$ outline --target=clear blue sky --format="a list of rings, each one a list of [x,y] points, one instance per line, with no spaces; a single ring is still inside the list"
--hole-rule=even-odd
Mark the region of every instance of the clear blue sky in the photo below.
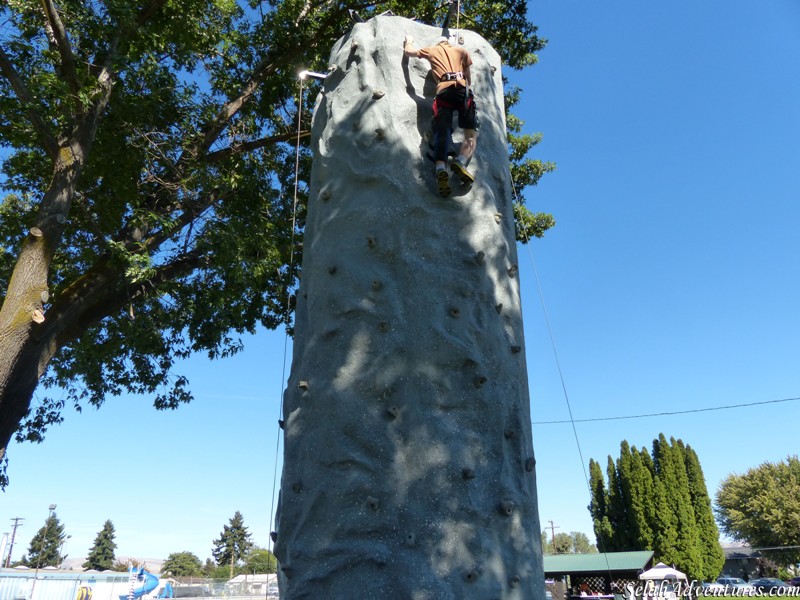
[[[685,410],[800,397],[800,205],[800,76],[800,5],[795,0],[745,1],[538,0],[529,4],[530,14],[549,43],[536,67],[510,77],[526,90],[519,111],[528,131],[545,134],[535,156],[558,163],[558,169],[526,194],[533,209],[552,212],[558,227],[520,254],[526,338],[542,525],[552,520],[558,532],[591,531],[584,470],[571,424],[536,424],[570,418],[532,268],[535,259],[574,419]],[[66,422],[50,432],[44,444],[11,447],[11,487],[0,499],[0,532],[10,531],[10,517],[25,517],[14,556],[19,559],[53,503],[71,538],[65,548],[72,557],[84,556],[106,518],[115,522],[119,555],[156,558],[188,549],[204,560],[225,523],[240,509],[258,544],[268,545],[284,342],[282,331],[248,338],[244,354],[213,364],[200,357],[185,364],[198,399],[175,413],[156,413],[147,398],[111,398],[102,410],[67,414]],[[617,455],[621,439],[647,447],[660,432],[682,439],[698,452],[712,496],[722,477],[796,453],[800,401],[729,410],[575,425],[584,461]]]

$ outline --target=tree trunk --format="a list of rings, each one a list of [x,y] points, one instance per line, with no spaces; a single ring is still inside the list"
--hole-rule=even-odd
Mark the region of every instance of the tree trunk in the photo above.
[[[49,297],[48,286],[49,268],[55,249],[60,242],[79,173],[83,163],[84,150],[76,144],[63,147],[54,165],[54,176],[43,199],[36,226],[32,227],[23,243],[0,310],[0,460],[4,456],[8,444],[28,410],[39,380],[56,350],[51,334],[46,333],[44,306]]]
[[[441,599],[544,599],[544,587],[509,168],[499,56],[483,39],[471,32],[460,32],[473,60],[472,75],[480,122],[477,154],[470,167],[478,179],[471,190],[461,190],[453,177],[454,195],[444,200],[435,194],[432,163],[425,158],[434,90],[427,61],[403,58],[403,33],[413,34],[418,48],[434,44],[440,30],[397,17],[378,17],[357,26],[334,47],[331,62],[335,67],[318,99],[312,128],[314,157],[308,220],[305,231],[303,274],[298,296],[293,366],[284,400],[285,453],[275,552],[279,560],[282,598]]]

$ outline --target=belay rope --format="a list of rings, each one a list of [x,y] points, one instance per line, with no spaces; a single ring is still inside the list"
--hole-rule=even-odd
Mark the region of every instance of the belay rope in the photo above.
[[[300,142],[301,137],[303,100],[304,95],[303,82],[308,75],[319,79],[320,74],[303,71],[299,74],[299,91],[295,165],[293,203],[292,209],[290,255],[288,274],[290,278],[294,265],[294,253],[296,230],[296,220],[298,200],[299,180]],[[270,516],[270,529],[268,549],[274,556],[273,547],[276,537],[275,504],[277,481],[277,470],[283,419],[283,383],[286,378],[286,368],[287,364],[289,332],[288,331],[288,324],[285,332],[279,397],[279,406],[278,433],[276,437],[276,443]],[[288,316],[290,309],[290,299],[289,286],[287,281],[286,292],[286,313]]]

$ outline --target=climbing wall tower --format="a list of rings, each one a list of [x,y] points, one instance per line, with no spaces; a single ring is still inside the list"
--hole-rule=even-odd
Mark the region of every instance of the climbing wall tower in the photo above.
[[[478,149],[470,167],[478,179],[471,190],[461,190],[453,177],[454,195],[443,200],[435,192],[432,163],[426,157],[434,86],[427,61],[403,57],[403,34],[413,34],[417,48],[434,44],[441,30],[397,17],[378,17],[356,25],[332,50],[332,70],[317,101],[312,130],[314,158],[301,285],[298,292],[293,366],[284,399],[285,452],[275,550],[280,563],[282,598],[386,600],[481,599],[544,599],[544,587],[510,179],[499,55],[483,39],[468,31],[459,32],[473,60],[472,73],[480,123]]]

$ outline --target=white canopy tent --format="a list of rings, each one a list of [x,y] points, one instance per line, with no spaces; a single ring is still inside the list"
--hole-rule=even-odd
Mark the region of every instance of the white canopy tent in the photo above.
[[[668,567],[665,563],[660,562],[649,570],[642,572],[639,576],[640,580],[654,581],[665,580],[679,580],[688,581],[687,576],[683,573],[672,567]]]

